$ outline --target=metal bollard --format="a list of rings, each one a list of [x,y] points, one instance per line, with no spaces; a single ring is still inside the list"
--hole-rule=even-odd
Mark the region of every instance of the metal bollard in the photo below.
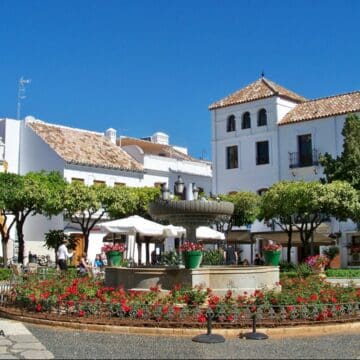
[[[244,334],[244,336],[246,339],[255,340],[263,340],[268,339],[268,335],[265,334],[260,332],[256,332],[256,314],[255,314],[251,316],[253,321],[252,326],[252,331],[253,332]]]
[[[207,333],[196,336],[191,340],[195,342],[206,343],[220,343],[225,342],[225,338],[223,336],[216,334],[212,334],[212,320],[214,316],[213,312],[209,307],[206,312],[207,326]]]

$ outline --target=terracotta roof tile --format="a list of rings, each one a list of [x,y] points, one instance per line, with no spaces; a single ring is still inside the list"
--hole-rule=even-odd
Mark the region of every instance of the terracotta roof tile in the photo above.
[[[174,158],[178,160],[200,161],[196,159],[179,151],[168,145],[160,144],[145,140],[135,138],[125,137],[121,139],[121,146],[132,145],[137,145],[143,150],[145,154],[168,157],[170,158]],[[119,145],[119,140],[118,143]]]
[[[46,123],[36,120],[34,121],[27,121],[26,124],[63,159],[68,163],[73,164],[130,171],[139,172],[143,171],[142,165],[135,160],[128,154],[100,133],[93,132],[61,126]]]
[[[307,99],[265,78],[261,78],[256,81],[220,100],[214,103],[209,106],[209,110],[226,107],[237,104],[249,102],[266,98],[274,96],[278,96],[284,98],[289,99],[297,103],[303,102]]]
[[[298,105],[284,116],[284,118],[277,124],[282,125],[322,118],[354,112],[360,111],[360,90],[355,92],[328,97],[317,99],[307,101]]]

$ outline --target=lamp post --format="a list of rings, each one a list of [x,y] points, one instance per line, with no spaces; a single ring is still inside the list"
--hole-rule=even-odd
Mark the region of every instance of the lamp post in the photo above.
[[[183,195],[184,191],[184,182],[180,175],[178,175],[178,179],[174,184],[174,193],[177,195]]]
[[[170,193],[169,189],[167,185],[167,183],[163,183],[161,186],[161,190],[162,198],[163,200],[168,201],[170,198]]]
[[[193,184],[192,182],[192,186],[193,198],[194,200],[198,200],[199,190],[199,189],[194,182]]]

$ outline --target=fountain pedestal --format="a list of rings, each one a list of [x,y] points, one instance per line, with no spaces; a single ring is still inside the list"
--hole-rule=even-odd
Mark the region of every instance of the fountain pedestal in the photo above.
[[[150,267],[129,268],[119,267],[106,267],[105,280],[106,286],[122,286],[127,290],[149,291],[150,287],[159,287],[161,291],[167,292],[179,284],[194,287],[200,285],[206,288],[211,288],[216,295],[225,295],[228,290],[232,291],[236,294],[251,293],[257,289],[280,289],[278,284],[279,280],[279,266],[211,266],[201,267],[197,269],[188,269],[176,267],[157,267]]]

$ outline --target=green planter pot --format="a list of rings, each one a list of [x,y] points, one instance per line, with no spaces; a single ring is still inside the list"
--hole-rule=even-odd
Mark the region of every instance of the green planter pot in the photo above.
[[[280,259],[281,251],[266,251],[266,250],[264,251],[265,265],[278,266],[280,261]]]
[[[183,252],[183,256],[185,268],[188,269],[195,269],[199,267],[201,263],[202,259],[202,251],[190,251],[186,252]]]
[[[122,261],[123,253],[118,251],[110,251],[106,253],[107,259],[107,261],[109,266],[120,266]]]

